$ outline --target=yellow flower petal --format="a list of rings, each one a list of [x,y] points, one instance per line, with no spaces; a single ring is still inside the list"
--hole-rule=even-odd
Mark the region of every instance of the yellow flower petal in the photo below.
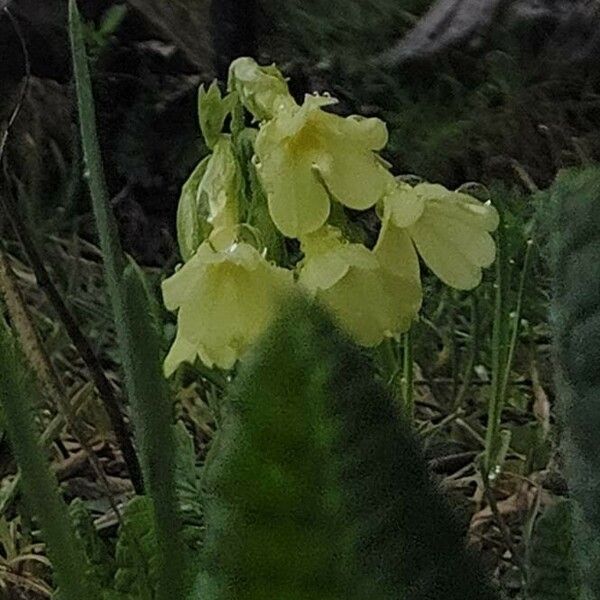
[[[467,290],[476,287],[481,281],[482,274],[481,269],[471,262],[462,251],[439,234],[439,230],[420,222],[410,231],[420,254],[429,268],[446,284],[457,289]]]
[[[450,199],[429,202],[432,206],[435,205],[438,212],[453,220],[459,220],[472,227],[490,232],[494,231],[499,226],[499,215],[496,209],[490,203],[483,203],[465,194],[454,193],[456,194]]]
[[[382,147],[388,139],[385,124],[377,119],[345,118],[322,111],[322,107],[336,101],[329,97],[307,96],[302,107],[282,110],[271,120],[262,126],[256,140],[255,149],[258,162],[258,172],[268,197],[271,217],[278,228],[288,237],[298,237],[314,231],[324,224],[329,214],[329,192],[340,202],[350,208],[364,210],[375,204],[394,180],[374,151]]]
[[[420,287],[410,280],[396,275],[383,268],[376,255],[361,244],[344,243],[339,231],[327,226],[303,240],[302,245],[305,257],[301,264],[299,283],[304,286],[320,301],[329,308],[340,324],[358,343],[367,346],[377,345],[387,336],[395,335],[408,328],[420,304]]]
[[[325,290],[321,290],[317,296],[333,313],[343,327],[355,341],[364,346],[374,346],[381,342],[386,334],[390,332],[389,305],[384,284],[379,270],[362,270],[353,268],[334,286]]]
[[[202,274],[203,268],[202,261],[198,259],[199,250],[188,262],[183,265],[172,275],[161,283],[164,306],[170,311],[174,311],[186,301],[188,297],[194,293],[194,287]]]
[[[358,115],[350,115],[345,121],[344,133],[348,136],[349,141],[353,141],[357,140],[367,148],[376,151],[383,149],[388,144],[388,131],[385,122],[377,118],[368,118]]]
[[[427,200],[425,209],[420,219],[409,228],[409,232],[420,254],[428,266],[444,283],[458,289],[472,289],[481,282],[481,268],[490,266],[495,258],[495,243],[488,232],[494,229],[498,223],[497,211],[490,205],[484,204],[464,194],[448,192],[446,196],[437,195],[439,191],[436,185],[436,196]]]
[[[373,150],[381,148],[387,140],[387,131],[383,122],[378,119],[367,119],[345,118],[326,113],[321,113],[320,121],[326,133],[324,137],[327,153],[321,156],[321,161],[316,164],[328,188],[338,201],[350,208],[358,210],[366,210],[375,204],[383,195],[387,187],[393,183],[393,177],[381,164]]]
[[[165,359],[163,367],[164,375],[169,378],[183,362],[193,363],[197,355],[197,350],[193,343],[187,341],[183,336],[178,333]]]
[[[388,278],[388,286],[396,290],[394,294],[395,301],[401,306],[395,311],[404,316],[398,325],[398,331],[406,331],[420,310],[422,302],[422,290],[418,257],[412,241],[406,230],[396,226],[388,213],[387,218],[383,221],[378,240],[373,251],[383,271],[385,271]]]
[[[420,289],[420,270],[418,257],[413,244],[407,230],[397,227],[390,217],[383,221],[378,240],[374,249],[374,253],[383,268],[395,275],[410,281],[414,281],[416,286]]]
[[[319,98],[308,96],[304,106],[294,113],[282,112],[279,116],[263,126],[256,139],[255,150],[259,162],[257,170],[267,195],[270,214],[273,221],[279,230],[288,237],[300,237],[321,227],[329,216],[330,204],[329,197],[326,190],[317,178],[314,165],[324,148],[321,132],[316,128],[312,118],[320,105]]]
[[[313,162],[311,156],[301,154],[294,156],[282,149],[266,157],[262,157],[258,170],[264,188],[267,193],[269,210],[272,219],[277,228],[287,237],[298,237],[314,231],[322,226],[328,218],[330,209],[330,202],[327,192],[318,180],[312,168]]]
[[[396,182],[390,192],[385,195],[383,199],[384,207],[384,219],[388,212],[395,226],[402,228],[407,227],[415,223],[421,216],[425,207],[425,198],[409,185]]]
[[[299,282],[309,290],[315,292],[320,289],[326,289],[332,286],[346,274],[351,266],[367,269],[376,269],[378,265],[377,260],[368,249],[360,244],[349,244],[344,241],[340,230],[331,226],[326,226],[313,233],[303,237],[301,241],[301,248],[305,256],[301,264]]]
[[[439,184],[423,183],[417,185],[413,188],[414,192],[430,203],[435,203],[443,211],[452,216],[457,216],[459,213],[461,219],[487,231],[493,231],[498,227],[499,221],[499,216],[497,210],[488,202],[484,203],[469,195],[464,193],[451,191]]]

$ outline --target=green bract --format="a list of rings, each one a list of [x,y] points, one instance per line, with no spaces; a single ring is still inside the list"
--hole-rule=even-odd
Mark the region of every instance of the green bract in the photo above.
[[[218,140],[224,125],[225,120],[232,110],[237,100],[236,94],[232,94],[222,97],[217,82],[213,81],[207,91],[202,84],[199,89],[198,100],[198,113],[201,130],[205,140],[209,148],[213,149]]]
[[[177,211],[177,236],[180,253],[184,260],[189,260],[195,251],[210,232],[211,228],[208,222],[208,205],[199,202],[199,188],[211,157],[208,156],[198,164],[182,188]]]

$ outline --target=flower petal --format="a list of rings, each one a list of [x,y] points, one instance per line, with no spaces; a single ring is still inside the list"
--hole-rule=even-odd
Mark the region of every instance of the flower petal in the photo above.
[[[164,305],[170,311],[174,311],[187,301],[187,299],[195,292],[195,287],[202,275],[203,267],[202,260],[198,258],[199,249],[188,262],[183,265],[172,275],[163,281],[161,285]],[[204,247],[203,243],[200,248]]]
[[[326,226],[303,238],[301,247],[305,257],[301,264],[299,282],[312,292],[331,287],[343,277],[351,266],[367,269],[378,269],[377,260],[368,249],[361,244],[354,244],[345,242],[340,230],[331,226]]]
[[[488,232],[493,231],[498,226],[499,216],[495,208],[488,203],[483,203],[464,193],[450,191],[438,184],[420,183],[413,188],[413,192],[421,197],[425,203],[425,208],[420,218],[410,226],[408,230],[421,256],[432,271],[445,283],[458,289],[471,289],[481,282],[481,268],[490,266],[495,258],[495,246],[494,241]]]
[[[373,251],[382,267],[390,273],[399,277],[418,282],[419,289],[420,287],[420,269],[417,255],[412,241],[406,229],[396,227],[390,217],[383,222],[377,243]]]
[[[459,220],[446,218],[434,209],[428,208],[421,219],[410,228],[410,234],[421,256],[432,271],[446,284],[457,289],[471,289],[477,286],[481,280],[481,267],[488,266],[493,260],[495,252],[494,242],[491,237],[486,231],[472,227]]]
[[[165,377],[170,377],[183,362],[193,363],[197,355],[197,351],[195,345],[188,341],[178,332],[174,341],[164,361],[163,370]]]
[[[372,270],[351,269],[336,285],[319,293],[317,297],[331,310],[342,326],[359,344],[366,346],[375,346],[383,339],[383,329],[380,316],[380,307],[383,289],[378,270]]]
[[[490,232],[494,231],[499,226],[499,215],[496,209],[490,203],[483,203],[465,194],[454,193],[450,200],[441,200],[434,203],[440,213],[444,213],[448,218],[457,219],[469,224],[470,226]]]
[[[328,307],[340,324],[360,345],[373,346],[381,342],[385,336],[394,335],[408,328],[420,306],[421,294],[417,263],[417,279],[403,278],[384,269],[376,255],[361,244],[345,242],[336,228],[326,226],[303,241],[303,250],[305,254],[298,281],[315,294],[318,300]],[[409,247],[416,259],[414,250],[408,238]]]
[[[331,287],[336,283],[347,273],[349,266],[347,262],[338,253],[327,253],[327,254],[315,257],[305,261],[300,271],[298,282],[313,293],[320,289],[327,289]]]
[[[421,216],[425,207],[425,201],[424,197],[415,191],[410,185],[402,183],[396,183],[390,192],[384,196],[383,200],[384,206],[384,219],[387,212],[396,226],[401,228],[408,227],[417,221]]]
[[[339,133],[345,136],[350,143],[358,143],[366,149],[375,150],[380,150],[384,148],[388,141],[388,132],[385,122],[377,118],[368,118],[358,115],[352,115],[343,120],[343,127],[341,127]]]
[[[329,216],[330,202],[326,191],[315,175],[312,168],[313,162],[310,155],[302,154],[291,155],[282,148],[277,151],[272,152],[267,158],[262,158],[258,170],[262,182],[268,197],[268,202],[271,218],[279,230],[287,237],[298,237],[316,230],[322,226]]]
[[[395,335],[408,329],[416,313],[414,307],[415,291],[400,278],[392,276],[382,269],[367,269],[351,268],[345,276],[334,286],[318,293],[317,298],[329,308],[342,326],[356,342],[364,346],[371,347],[378,345],[385,337]]]
[[[357,210],[366,210],[375,204],[383,195],[386,189],[393,181],[392,175],[380,164],[372,150],[360,147],[342,136],[333,136],[326,139],[328,156],[326,160],[318,160],[316,165],[323,179],[329,190],[338,201],[349,208]]]

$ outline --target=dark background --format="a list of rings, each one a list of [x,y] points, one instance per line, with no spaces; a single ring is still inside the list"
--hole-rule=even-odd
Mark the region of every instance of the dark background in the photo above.
[[[552,1],[386,0],[316,0],[309,3],[298,0],[179,0],[167,3],[156,0],[132,0],[128,3],[105,0],[84,0],[79,4],[86,20],[106,172],[128,250],[145,264],[161,264],[176,252],[173,242],[174,217],[180,186],[205,150],[196,125],[196,87],[217,77],[224,81],[230,60],[247,54],[266,62],[275,61],[291,77],[292,91],[300,97],[305,91],[328,90],[342,100],[336,110],[379,116],[388,122],[391,140],[386,155],[398,173],[411,173],[455,187],[467,181],[502,182],[524,188],[547,186],[559,168],[598,158],[600,153],[599,36],[597,3]],[[27,196],[30,211],[43,221],[60,216],[59,223],[86,233],[88,202],[76,173],[80,165],[75,138],[65,0],[13,0],[8,6],[22,30],[30,54],[32,77],[30,94],[15,129],[6,159]],[[0,121],[9,116],[24,72],[22,49],[10,20],[4,15],[0,20]],[[115,6],[125,7],[115,19]]]

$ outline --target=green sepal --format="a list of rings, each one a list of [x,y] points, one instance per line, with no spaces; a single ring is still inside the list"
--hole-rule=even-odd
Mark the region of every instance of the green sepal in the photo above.
[[[223,128],[226,119],[237,103],[237,93],[229,93],[223,97],[215,79],[206,90],[203,84],[200,86],[198,94],[198,114],[200,127],[206,143],[209,148],[213,149],[218,140]]]
[[[183,186],[177,212],[177,235],[180,252],[184,261],[189,260],[199,246],[209,234],[212,228],[208,222],[209,212],[209,205],[201,202],[198,193],[200,184],[207,169],[211,154],[199,163]]]

